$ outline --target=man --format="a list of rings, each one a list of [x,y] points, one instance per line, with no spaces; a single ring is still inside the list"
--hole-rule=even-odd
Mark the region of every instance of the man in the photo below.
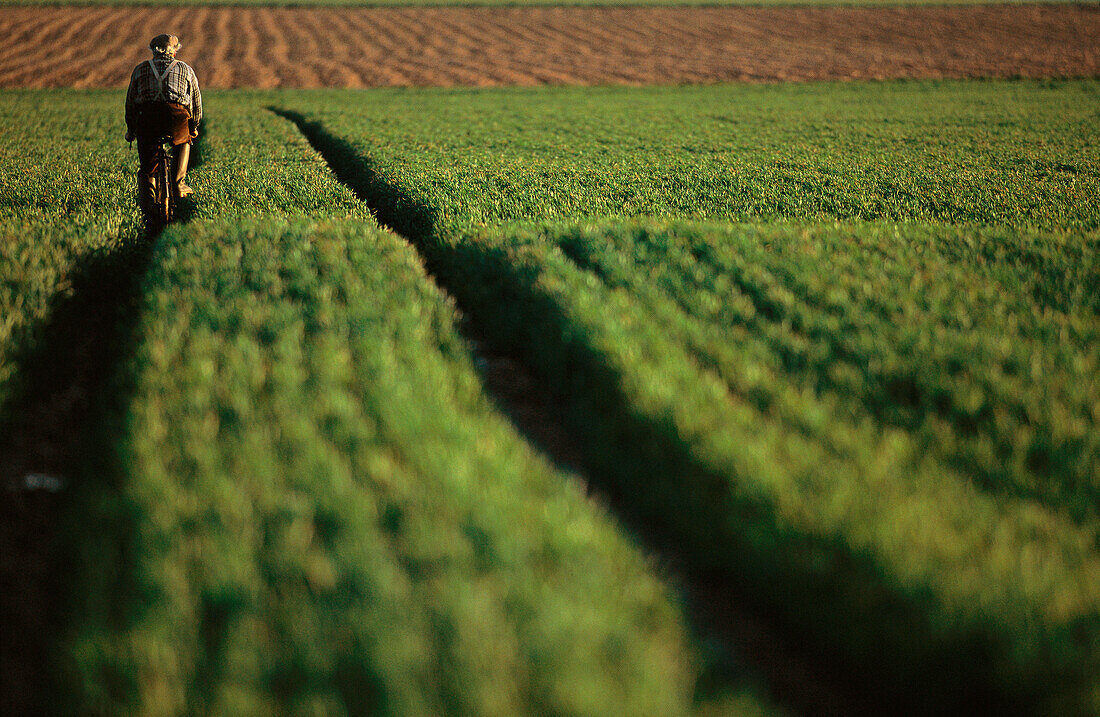
[[[162,34],[150,41],[153,58],[138,65],[131,76],[125,107],[128,143],[137,138],[139,159],[138,184],[143,206],[151,206],[154,198],[154,178],[158,168],[156,158],[158,145],[163,137],[171,137],[175,167],[173,191],[177,197],[189,196],[194,192],[185,182],[191,141],[198,136],[198,127],[202,117],[201,97],[197,78],[191,67],[174,58],[181,46],[178,36]]]

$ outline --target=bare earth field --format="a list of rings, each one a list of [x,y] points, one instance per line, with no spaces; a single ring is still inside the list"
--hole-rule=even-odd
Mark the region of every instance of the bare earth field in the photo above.
[[[577,84],[623,84],[949,77],[1076,77],[1100,75],[1100,5],[1015,6],[859,8],[643,7],[269,9],[265,8],[0,8],[0,88],[125,87],[132,67],[147,56],[147,38],[166,30],[180,35],[185,45],[180,57],[193,65],[206,88],[301,88],[330,87]]]

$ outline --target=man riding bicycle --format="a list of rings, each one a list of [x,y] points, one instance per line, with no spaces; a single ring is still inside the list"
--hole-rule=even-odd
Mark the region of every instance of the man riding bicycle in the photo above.
[[[178,36],[162,34],[150,41],[153,58],[138,65],[132,73],[125,105],[126,141],[137,139],[139,159],[138,187],[143,206],[150,206],[155,198],[155,175],[158,169],[158,150],[163,138],[171,138],[175,169],[173,193],[177,197],[189,196],[194,192],[185,182],[191,141],[198,136],[198,127],[202,117],[201,97],[197,78],[191,67],[174,58],[181,45]]]

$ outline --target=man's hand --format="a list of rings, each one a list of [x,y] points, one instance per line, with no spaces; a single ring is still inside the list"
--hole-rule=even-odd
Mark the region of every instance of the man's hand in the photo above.
[[[125,139],[128,143],[132,143],[135,138],[135,133],[131,130],[127,130],[125,137]]]

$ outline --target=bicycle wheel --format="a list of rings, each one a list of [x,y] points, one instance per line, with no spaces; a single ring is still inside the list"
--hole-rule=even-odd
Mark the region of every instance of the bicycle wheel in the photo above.
[[[157,204],[156,203],[157,219],[166,225],[171,219],[171,212],[172,206],[170,176],[171,178],[170,154],[166,152],[162,143],[158,149],[159,159],[159,168],[157,173],[158,185],[156,196]]]

